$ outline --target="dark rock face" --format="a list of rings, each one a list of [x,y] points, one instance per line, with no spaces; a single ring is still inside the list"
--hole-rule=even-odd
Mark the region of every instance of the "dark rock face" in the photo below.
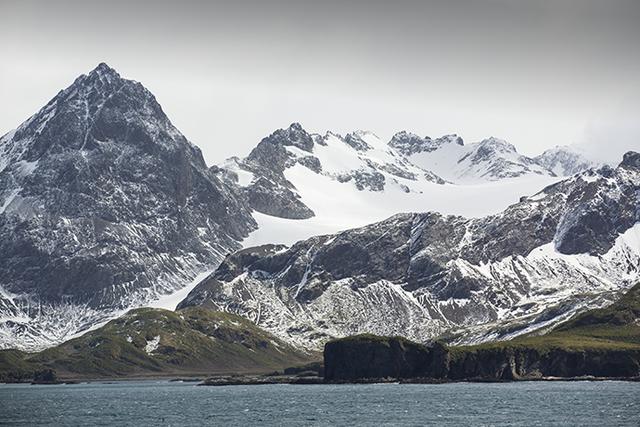
[[[400,337],[390,337],[386,338],[363,335],[326,343],[324,351],[325,369],[324,373],[325,381],[352,381],[364,379],[385,378],[399,379],[442,375],[446,374],[446,351],[445,347],[437,343],[430,347],[414,343]]]
[[[139,83],[124,79],[105,64],[100,64],[94,71],[79,78],[15,131],[0,140],[0,202],[0,287],[17,297],[1,302],[2,315],[10,317],[39,317],[45,322],[56,321],[56,306],[83,306],[74,313],[77,328],[92,323],[80,313],[88,310],[103,312],[130,306],[184,285],[200,270],[217,262],[225,252],[239,247],[239,241],[256,226],[243,196],[208,170],[199,149],[191,143],[172,125],[153,95]],[[30,321],[25,324],[1,323],[9,335],[25,345],[39,333],[37,324]],[[47,332],[52,335],[61,334],[59,330]]]
[[[584,304],[588,307],[605,303],[598,294],[611,295],[606,282],[619,284],[621,291],[630,286],[637,269],[638,255],[633,248],[619,248],[620,253],[610,253],[619,235],[628,230],[638,221],[637,196],[640,186],[640,172],[621,167],[590,171],[548,187],[537,195],[523,199],[499,214],[473,219],[430,213],[400,214],[378,223],[332,235],[315,237],[297,243],[287,250],[253,256],[244,262],[248,249],[240,256],[230,255],[209,279],[196,287],[181,305],[207,304],[217,309],[226,309],[250,318],[279,336],[312,347],[329,338],[363,333],[402,334],[416,340],[425,341],[451,329],[478,330],[481,337],[517,334],[523,328],[559,321]],[[597,258],[599,272],[587,276],[584,269],[565,256],[580,253],[590,254]],[[559,284],[552,289],[539,285],[550,282]],[[503,331],[501,323],[510,324]]]
[[[279,129],[261,141],[251,152],[246,159],[240,162],[242,168],[252,173],[256,178],[248,186],[243,188],[251,208],[262,213],[278,217],[293,219],[306,219],[314,216],[314,212],[302,202],[292,183],[287,180],[284,175],[285,169],[291,165],[291,159],[285,147],[290,146],[308,152],[310,156],[302,157],[300,163],[317,173],[321,170],[320,164],[311,154],[314,142],[313,137],[309,134],[297,123],[293,123],[286,129]]]
[[[344,174],[337,177],[338,181],[343,182],[347,182],[353,180],[357,188],[361,191],[366,189],[370,191],[383,191],[385,184],[385,176],[378,172],[360,171],[354,171],[349,174]]]
[[[350,133],[345,136],[344,141],[349,145],[359,151],[366,151],[371,149],[372,147],[367,143],[358,135],[354,133]]]
[[[448,376],[451,380],[474,379],[503,380],[511,380],[546,377],[561,377],[565,378],[591,376],[598,377],[637,377],[640,373],[640,350],[616,350],[612,349],[600,350],[595,349],[574,351],[558,348],[548,351],[526,348],[507,348],[498,349],[486,349],[473,352],[466,352],[451,361]]]
[[[261,246],[249,248],[238,251],[228,256],[225,260],[224,264],[221,264],[213,276],[225,280],[230,280],[242,273],[247,266],[256,264],[256,268],[270,268],[262,263],[266,256],[275,254],[286,249],[285,245],[275,245],[269,244]]]
[[[299,195],[295,193],[289,188],[277,184],[270,180],[261,177],[253,183],[246,191],[246,195],[250,205],[256,211],[266,214],[282,218],[295,219],[304,219],[314,217],[313,211],[305,205],[300,199]]]
[[[35,372],[32,383],[35,384],[58,384],[59,382],[57,375],[54,370],[50,369],[46,369]]]
[[[299,123],[293,123],[286,129],[280,129],[276,131],[268,137],[262,140],[261,144],[280,146],[284,146],[289,145],[297,147],[305,151],[312,152],[314,142],[312,136],[305,131]],[[248,156],[251,158],[258,154],[255,150]]]
[[[627,169],[636,171],[640,170],[640,153],[631,151],[628,152],[623,155],[623,160],[620,164],[620,167]]]
[[[447,144],[464,145],[463,139],[455,134],[443,136],[439,138],[433,139],[427,136],[423,138],[410,132],[402,131],[395,134],[388,144],[403,154],[407,156],[423,152],[432,152],[442,147]]]
[[[513,346],[464,350],[452,349],[437,343],[430,347],[417,344],[401,338],[390,338],[370,336],[357,336],[327,343],[324,351],[325,381],[331,382],[423,378],[446,380],[486,380],[495,381],[557,377],[568,378],[585,376],[630,378],[640,376],[640,350],[601,349],[573,350],[558,348],[542,351],[537,349]]]
[[[564,211],[556,230],[554,240],[555,246],[560,252],[568,254],[587,253],[594,255],[602,254],[611,248],[616,237],[640,220],[640,192],[640,187],[637,180],[639,169],[627,169],[622,165],[614,170],[605,166],[599,170],[599,175],[604,178],[580,186],[568,195],[566,203],[572,208]]]

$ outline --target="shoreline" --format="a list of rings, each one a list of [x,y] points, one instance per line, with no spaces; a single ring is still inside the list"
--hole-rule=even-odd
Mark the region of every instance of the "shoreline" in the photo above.
[[[387,378],[366,379],[351,381],[326,381],[321,377],[269,376],[240,376],[187,377],[172,377],[168,376],[150,377],[106,378],[76,379],[62,379],[56,382],[48,383],[41,383],[29,381],[0,382],[0,385],[22,384],[29,385],[67,385],[90,384],[108,384],[134,382],[165,382],[169,383],[176,382],[191,383],[195,386],[208,386],[212,387],[233,386],[285,385],[351,385],[390,384],[406,385],[410,384],[423,385],[434,385],[464,383],[509,383],[532,382],[600,382],[609,381],[640,382],[640,376],[636,377],[537,377],[507,380],[476,378],[453,380],[446,380],[430,378],[405,378],[401,379]]]

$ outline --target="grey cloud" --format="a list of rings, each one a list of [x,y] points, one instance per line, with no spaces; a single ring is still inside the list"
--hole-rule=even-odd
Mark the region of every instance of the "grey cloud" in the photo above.
[[[613,105],[639,88],[640,62],[637,46],[640,39],[640,1],[524,1],[504,0],[462,1],[112,1],[0,1],[0,15],[4,17],[0,30],[0,89],[4,101],[0,107],[0,132],[9,131],[80,74],[104,60],[126,77],[141,81],[152,90],[177,126],[202,149],[210,163],[228,156],[245,153],[264,135],[295,120],[316,131],[367,128],[385,136],[404,128],[423,134],[460,133],[469,141],[493,134],[509,140],[531,155],[553,145],[582,141],[589,123],[611,115]]]

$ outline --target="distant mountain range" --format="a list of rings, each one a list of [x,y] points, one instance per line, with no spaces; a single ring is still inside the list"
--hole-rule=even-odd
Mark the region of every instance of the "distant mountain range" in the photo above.
[[[518,154],[514,146],[496,138],[490,138],[467,146],[459,136],[447,135],[437,139],[423,138],[403,131],[394,135],[387,143],[371,132],[357,131],[344,136],[330,132],[323,135],[308,132],[297,122],[285,129],[279,129],[261,141],[246,158],[233,157],[212,169],[220,179],[239,186],[247,197],[261,228],[245,243],[250,245],[270,243],[290,244],[315,234],[330,233],[382,220],[398,212],[438,211],[442,213],[477,217],[501,211],[519,199],[563,178],[566,171],[573,174],[595,165],[578,153],[567,147],[550,150],[534,159]],[[297,220],[275,220],[274,217]]]
[[[265,138],[244,158],[236,157],[209,168],[199,150],[172,125],[153,95],[138,82],[127,80],[105,64],[80,77],[15,130],[0,139],[0,348],[34,349],[50,347],[97,326],[133,308],[144,306],[185,287],[201,273],[221,267],[191,293],[181,306],[202,304],[244,315],[289,343],[317,348],[324,339],[357,331],[403,332],[420,341],[458,328],[472,328],[468,339],[486,340],[511,334],[503,329],[515,322],[512,333],[557,321],[580,308],[606,303],[634,277],[635,252],[627,247],[634,229],[630,198],[638,184],[632,155],[618,168],[589,169],[596,165],[571,148],[557,148],[532,158],[519,154],[513,146],[495,137],[467,145],[455,134],[431,140],[402,131],[386,142],[370,132],[313,134],[296,123]],[[613,259],[623,253],[622,270],[615,274]],[[275,245],[229,253],[263,242]],[[560,276],[567,284],[555,290]],[[520,270],[531,269],[525,278]],[[557,251],[548,248],[553,240]]]

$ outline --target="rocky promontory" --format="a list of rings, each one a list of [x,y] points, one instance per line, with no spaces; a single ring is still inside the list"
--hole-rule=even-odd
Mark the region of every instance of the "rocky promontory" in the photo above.
[[[640,377],[640,285],[636,285],[617,302],[606,308],[589,311],[559,326],[547,334],[523,336],[509,341],[488,343],[472,346],[449,346],[436,342],[429,346],[422,345],[400,337],[382,337],[371,335],[360,335],[328,342],[324,350],[325,380],[329,382],[356,382],[380,380],[396,380],[417,379],[447,381],[474,380],[491,381],[548,379],[555,378],[622,378],[631,379]]]

